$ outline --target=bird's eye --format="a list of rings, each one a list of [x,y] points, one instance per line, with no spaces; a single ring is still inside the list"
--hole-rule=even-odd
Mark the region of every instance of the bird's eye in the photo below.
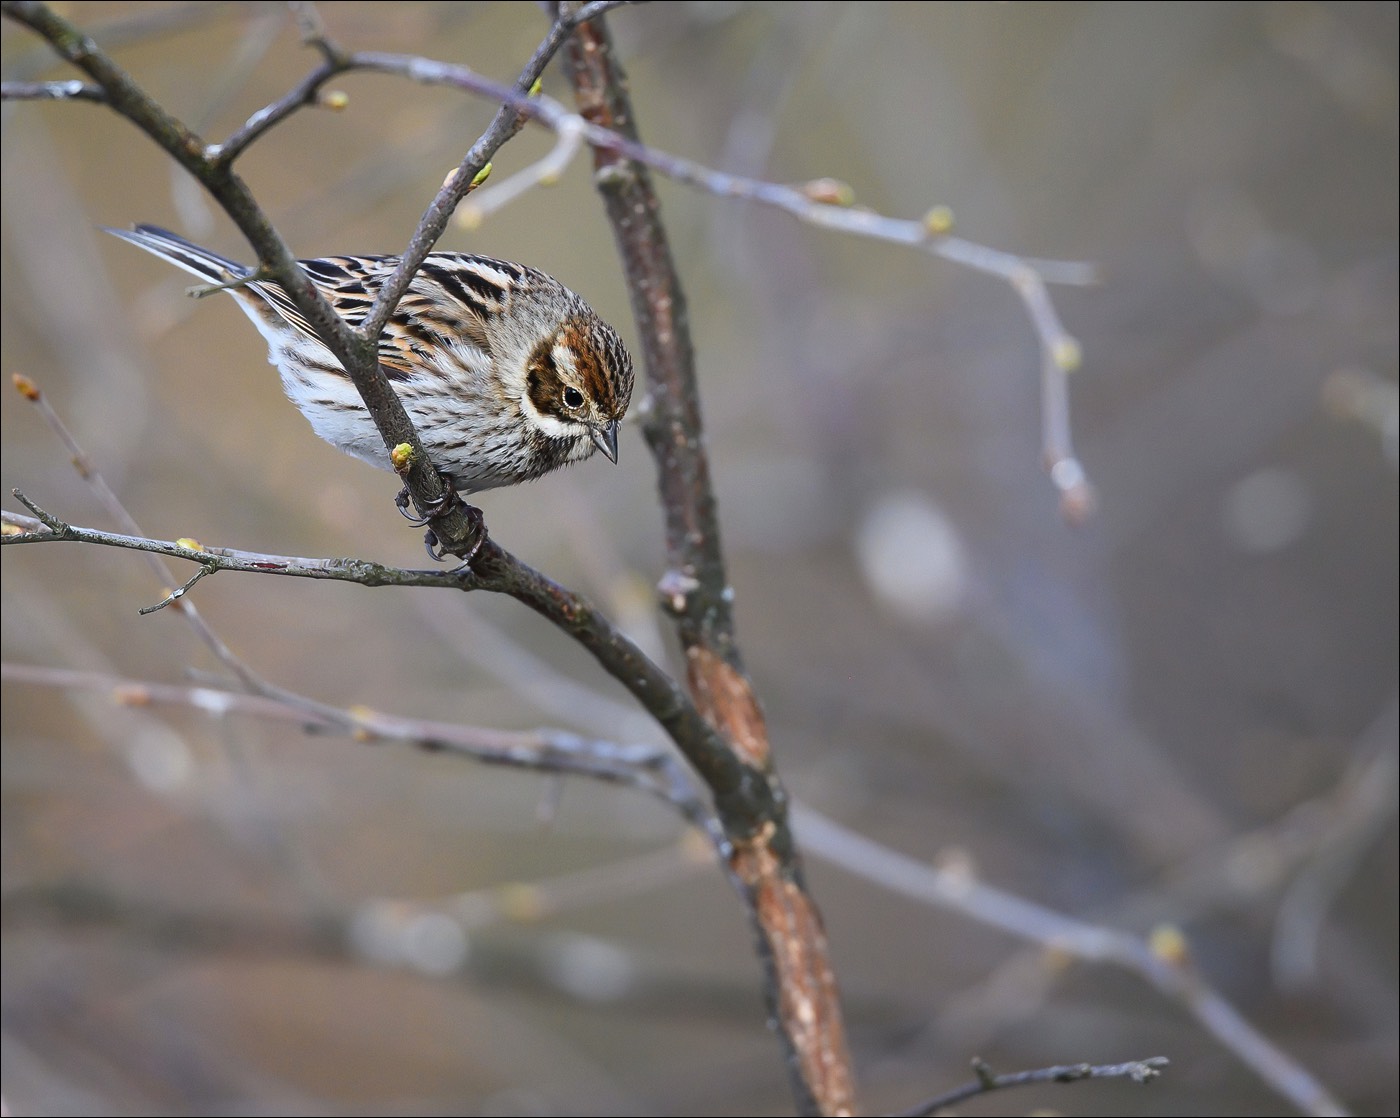
[[[563,396],[563,401],[566,407],[572,410],[576,410],[584,405],[584,396],[578,389],[571,386],[564,389]]]

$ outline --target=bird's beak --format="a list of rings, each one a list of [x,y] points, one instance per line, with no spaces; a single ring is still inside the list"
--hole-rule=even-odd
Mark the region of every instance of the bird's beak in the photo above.
[[[614,463],[618,462],[618,434],[619,422],[615,420],[602,427],[591,427],[589,432],[592,440],[599,450],[603,452],[608,459]]]

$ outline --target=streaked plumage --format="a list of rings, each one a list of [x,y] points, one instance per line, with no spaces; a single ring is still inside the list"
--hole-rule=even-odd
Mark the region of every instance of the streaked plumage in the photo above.
[[[529,481],[600,450],[616,462],[618,425],[629,404],[633,381],[631,359],[619,336],[582,299],[543,272],[517,264],[466,254],[431,252],[384,329],[379,361],[435,464],[462,494]],[[392,468],[382,439],[352,382],[277,283],[251,281],[228,290],[265,338],[287,394],[325,441],[380,468]],[[336,311],[354,327],[363,321],[381,284],[395,271],[397,256],[340,256],[298,262]],[[151,225],[139,225],[133,231],[107,230],[213,285],[251,276],[253,270]]]

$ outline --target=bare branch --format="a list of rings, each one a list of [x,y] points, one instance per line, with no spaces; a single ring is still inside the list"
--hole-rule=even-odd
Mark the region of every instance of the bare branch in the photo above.
[[[787,1052],[790,1078],[801,1113],[842,1114],[854,1113],[854,1081],[835,978],[820,915],[806,888],[788,823],[786,794],[774,770],[763,712],[739,655],[700,411],[698,386],[685,297],[647,169],[607,149],[595,146],[595,180],[605,202],[631,295],[648,381],[643,428],[656,462],[666,527],[668,572],[663,578],[663,594],[675,618],[686,657],[689,689],[703,718],[718,731],[745,779],[733,797],[716,793],[716,808],[733,845],[730,866],[748,890],[758,951],[765,965],[771,1018]],[[636,143],[637,129],[624,78],[602,20],[579,29],[564,57],[582,117]]]
[[[93,492],[101,505],[126,534],[135,537],[144,536],[144,532],[106,481],[101,472],[33,380],[17,373],[12,378],[18,392],[36,407],[37,412],[68,452],[70,462]],[[246,686],[255,691],[265,691],[271,686],[231,650],[204,619],[192,602],[182,601],[180,612],[199,638],[221,663],[235,673]],[[206,565],[194,576],[160,603],[161,607],[183,598],[187,590],[214,570]],[[172,582],[171,570],[153,553],[149,564],[160,585],[167,586]]]
[[[995,1074],[983,1060],[974,1060],[973,1067],[977,1078],[964,1086],[934,1097],[910,1109],[892,1114],[889,1118],[921,1118],[971,1098],[998,1090],[1040,1083],[1069,1083],[1092,1079],[1126,1078],[1142,1084],[1151,1083],[1170,1062],[1164,1057],[1154,1057],[1149,1059],[1114,1065],[1097,1066],[1086,1064],[1055,1066],[1006,1074]]]
[[[80,100],[105,103],[108,97],[100,86],[75,80],[44,82],[0,82],[0,100],[45,100],[49,101]]]
[[[119,678],[100,673],[6,663],[0,664],[0,679],[36,686],[107,691],[116,703],[129,706],[180,706],[220,719],[232,714],[301,725],[310,731],[341,734],[361,742],[395,742],[434,752],[451,751],[487,764],[586,777],[641,790],[673,806],[723,853],[725,840],[704,797],[674,753],[648,745],[623,745],[555,730],[513,732],[385,714],[364,708],[342,709],[288,692],[278,696],[252,695],[220,687],[177,685]]]
[[[249,552],[235,549],[209,548],[190,538],[169,541],[76,526],[52,516],[16,489],[12,494],[34,513],[34,519],[6,511],[1,515],[7,530],[0,539],[4,546],[61,542],[78,542],[131,550],[197,563],[210,573],[233,571],[352,582],[368,585],[452,586],[453,574],[439,569],[412,571],[354,559],[318,559]]]
[[[206,547],[193,540],[164,541],[76,527],[54,517],[17,490],[14,496],[35,514],[32,518],[5,511],[0,545],[78,542],[154,553],[199,564],[214,570],[349,582],[365,586],[408,586],[482,590],[509,595],[536,611],[588,650],[609,674],[621,682],[666,731],[703,778],[718,801],[744,803],[759,817],[772,814],[771,788],[733,754],[713,727],[704,719],[683,688],[586,599],[544,577],[489,539],[469,570],[410,570],[359,559],[316,559]]]
[[[243,126],[221,143],[210,147],[209,152],[215,166],[228,167],[253,143],[302,108],[317,104],[320,92],[325,83],[346,69],[345,64],[329,59],[304,78],[290,91],[277,101],[252,114]]]
[[[1139,975],[1166,997],[1181,1005],[1224,1045],[1267,1082],[1306,1113],[1318,1115],[1346,1114],[1345,1107],[1306,1069],[1266,1038],[1198,972],[1184,936],[1173,927],[1163,926],[1147,941],[1127,932],[1067,916],[978,881],[967,873],[935,868],[871,840],[802,805],[793,804],[794,823],[804,846],[827,860],[901,895],[959,912],[1016,937],[1039,943],[1048,950],[1101,964],[1112,964]]]
[[[614,5],[596,2],[572,16],[559,15],[512,87],[500,87],[502,106],[486,130],[447,179],[424,213],[394,273],[381,287],[361,326],[366,336],[377,337],[406,291],[413,276],[445,230],[455,208],[478,183],[480,174],[495,152],[524,126],[531,101],[530,95],[549,62],[578,25],[602,15]],[[350,67],[359,68],[362,55],[356,54],[346,60]]]

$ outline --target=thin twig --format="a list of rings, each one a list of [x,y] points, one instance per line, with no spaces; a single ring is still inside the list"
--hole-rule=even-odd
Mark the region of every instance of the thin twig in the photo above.
[[[1169,1062],[1166,1057],[1154,1057],[1143,1060],[1113,1065],[1081,1064],[1049,1067],[1006,1074],[995,1074],[985,1062],[979,1059],[972,1063],[977,1078],[965,1085],[927,1100],[910,1109],[893,1113],[888,1118],[921,1118],[971,1098],[998,1090],[1040,1083],[1066,1084],[1091,1079],[1126,1078],[1143,1085],[1157,1079]]]
[[[15,387],[35,408],[42,419],[67,450],[71,464],[90,488],[108,514],[131,537],[144,537],[144,532],[106,481],[104,476],[32,378],[17,373],[12,376]],[[271,685],[235,654],[206,621],[192,602],[182,601],[180,612],[199,638],[220,662],[233,672],[251,691],[260,692],[271,690]],[[139,612],[152,612],[179,599],[200,579],[213,572],[213,568],[206,567],[162,601],[159,606],[149,607]],[[160,585],[169,586],[173,580],[171,571],[158,555],[151,554],[149,564]]]
[[[582,118],[567,118],[556,132],[556,144],[546,155],[508,178],[479,191],[459,208],[456,215],[459,223],[469,228],[477,226],[489,215],[503,208],[534,187],[556,183],[583,144]]]
[[[528,117],[527,106],[532,103],[531,94],[549,62],[576,27],[602,15],[615,5],[608,3],[593,3],[571,15],[558,16],[512,87],[502,87],[502,106],[486,130],[468,151],[456,170],[450,174],[422,216],[394,272],[378,290],[374,304],[367,313],[360,327],[366,336],[377,338],[424,260],[445,231],[453,213],[461,201],[479,182],[479,177],[496,150],[521,130]],[[352,55],[347,61],[356,68],[359,55]]]
[[[100,86],[76,80],[36,82],[7,81],[0,84],[0,100],[56,101],[69,100],[83,100],[95,102],[107,102],[106,94]]]
[[[237,549],[209,548],[192,539],[169,541],[72,525],[43,510],[18,489],[12,494],[35,515],[31,518],[5,510],[0,516],[8,529],[0,540],[4,546],[65,542],[77,542],[137,551],[196,563],[212,572],[233,571],[351,582],[369,586],[393,585],[450,586],[459,575],[439,569],[412,571],[351,558],[323,559],[249,552]]]
[[[480,74],[465,65],[438,61],[417,55],[362,51],[345,55],[346,70],[366,70],[397,75],[425,84],[448,86],[499,101],[553,132],[579,128],[584,143],[645,165],[668,178],[716,196],[752,201],[783,210],[804,222],[843,233],[908,246],[1015,284],[1028,284],[1027,272],[1045,283],[1082,286],[1099,282],[1098,268],[1085,262],[1028,258],[936,231],[928,219],[894,218],[848,204],[824,200],[826,192],[813,190],[813,184],[783,184],[724,172],[652,146],[581,115],[547,95],[530,95]],[[1027,304],[1034,324],[1051,339],[1062,343],[1068,338],[1052,308],[1036,299]]]

